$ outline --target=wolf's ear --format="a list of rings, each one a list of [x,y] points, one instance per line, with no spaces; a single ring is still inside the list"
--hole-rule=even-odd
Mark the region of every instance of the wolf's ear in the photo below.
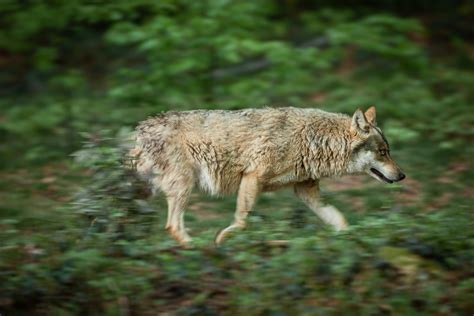
[[[369,123],[375,126],[377,125],[376,122],[376,110],[374,106],[371,106],[364,114],[366,118]]]
[[[359,109],[357,109],[352,118],[351,128],[351,132],[354,134],[360,134],[365,135],[369,133],[369,124],[363,112]]]

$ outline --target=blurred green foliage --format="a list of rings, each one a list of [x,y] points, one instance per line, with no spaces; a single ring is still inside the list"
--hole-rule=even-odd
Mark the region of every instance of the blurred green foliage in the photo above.
[[[470,315],[474,307],[474,257],[472,171],[474,124],[474,61],[472,48],[474,7],[471,1],[381,1],[369,4],[339,1],[152,1],[148,0],[84,1],[5,1],[0,2],[0,259],[0,314],[72,315],[77,314],[154,314],[164,312],[187,315],[244,314],[273,315]],[[377,106],[378,120],[408,178],[402,186],[380,187],[358,181],[340,189],[334,184],[324,198],[344,211],[352,225],[347,233],[335,234],[298,206],[290,191],[262,196],[251,218],[249,229],[232,237],[221,249],[211,246],[215,232],[232,218],[234,197],[216,199],[193,195],[191,203],[195,207],[186,214],[197,247],[192,250],[180,250],[163,229],[166,213],[164,200],[146,201],[146,189],[126,166],[124,138],[138,121],[165,110],[261,107],[285,105],[304,106],[349,113],[360,107]],[[287,246],[269,245],[275,239],[290,239]]]
[[[124,161],[122,138],[94,137],[75,155],[78,163],[89,168],[89,178],[85,189],[77,195],[66,211],[73,212],[70,226],[23,236],[19,220],[1,220],[0,235],[3,242],[0,251],[1,286],[0,307],[19,313],[57,314],[140,314],[167,312],[188,315],[242,314],[265,315],[274,313],[288,315],[337,315],[351,313],[366,315],[381,314],[462,315],[472,310],[474,245],[473,217],[465,198],[435,212],[417,212],[417,207],[402,207],[400,211],[361,216],[347,232],[339,233],[313,225],[301,214],[296,227],[294,219],[287,215],[293,213],[281,204],[272,205],[272,212],[286,214],[275,223],[264,221],[259,215],[250,217],[251,227],[230,239],[223,247],[215,248],[211,243],[216,227],[210,227],[207,222],[194,224],[196,249],[182,250],[164,233],[157,234],[165,220],[164,206],[157,214],[143,200],[141,186]],[[290,238],[289,245],[272,245],[271,241],[283,237]],[[369,196],[374,190],[370,189],[358,193]],[[218,225],[224,226],[227,219],[221,218]]]
[[[357,107],[377,104],[383,117],[390,117],[402,134],[412,138],[423,130],[448,147],[459,146],[459,140],[444,140],[449,135],[472,138],[472,116],[466,115],[473,100],[473,64],[469,49],[459,37],[453,37],[455,54],[464,60],[463,67],[455,67],[448,61],[430,56],[427,44],[430,35],[420,22],[413,18],[401,18],[387,11],[367,14],[365,10],[320,9],[304,10],[306,3],[295,4],[266,1],[260,2],[218,1],[190,3],[186,1],[144,1],[95,2],[86,1],[61,1],[53,5],[47,1],[22,2],[6,1],[0,7],[0,46],[4,71],[0,77],[2,98],[0,102],[3,118],[0,134],[4,141],[0,148],[2,166],[22,165],[57,159],[78,148],[79,132],[131,126],[147,115],[170,109],[209,108],[236,108],[286,104],[324,107],[330,109],[351,112]],[[471,6],[461,3],[454,7],[452,20],[469,15]],[[442,130],[432,128],[442,126]]]

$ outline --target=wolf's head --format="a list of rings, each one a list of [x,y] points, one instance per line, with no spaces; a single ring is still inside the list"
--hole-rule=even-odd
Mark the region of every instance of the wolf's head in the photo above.
[[[364,113],[359,109],[354,113],[350,127],[351,137],[351,155],[348,167],[349,173],[359,173],[363,172],[367,173],[378,180],[387,183],[391,183],[403,180],[405,176],[393,159],[391,158],[389,145],[381,130],[376,125],[376,111],[373,106]]]

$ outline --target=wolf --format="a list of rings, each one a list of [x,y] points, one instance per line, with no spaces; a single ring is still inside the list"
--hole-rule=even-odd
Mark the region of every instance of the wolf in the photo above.
[[[251,212],[259,193],[293,187],[295,194],[324,222],[339,230],[345,230],[348,225],[343,215],[333,206],[324,204],[320,201],[319,182],[321,178],[365,173],[384,183],[391,183],[403,180],[405,175],[390,155],[390,148],[386,138],[377,124],[375,107],[370,107],[365,113],[358,108],[352,116],[324,111],[318,109],[286,107],[280,108],[246,109],[233,111],[217,110],[199,110],[176,112],[166,112],[141,122],[136,129],[135,147],[130,151],[137,173],[150,184],[153,193],[161,192],[166,196],[168,208],[166,228],[179,243],[187,246],[191,241],[184,224],[185,209],[190,195],[195,186],[211,195],[237,194],[236,210],[232,223],[216,235],[215,244],[221,244],[231,232],[245,227],[247,215]]]

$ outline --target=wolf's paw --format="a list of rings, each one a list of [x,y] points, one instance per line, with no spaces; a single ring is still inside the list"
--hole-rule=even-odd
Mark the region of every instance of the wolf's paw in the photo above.
[[[217,246],[221,245],[228,236],[233,232],[237,230],[240,230],[244,228],[244,226],[234,224],[222,230],[221,230],[216,234],[215,241],[216,246]]]
[[[344,231],[348,229],[349,227],[349,226],[345,220],[339,225],[340,226],[335,227],[336,231]]]
[[[328,206],[321,207],[319,213],[322,217],[324,221],[334,227],[335,230],[338,231],[346,230],[348,228],[348,224],[344,216],[342,215],[338,209],[331,205],[326,205]]]
[[[171,227],[167,229],[169,233],[181,246],[182,247],[188,249],[188,248],[192,248],[192,238],[188,235],[186,231],[182,231],[176,230]]]

